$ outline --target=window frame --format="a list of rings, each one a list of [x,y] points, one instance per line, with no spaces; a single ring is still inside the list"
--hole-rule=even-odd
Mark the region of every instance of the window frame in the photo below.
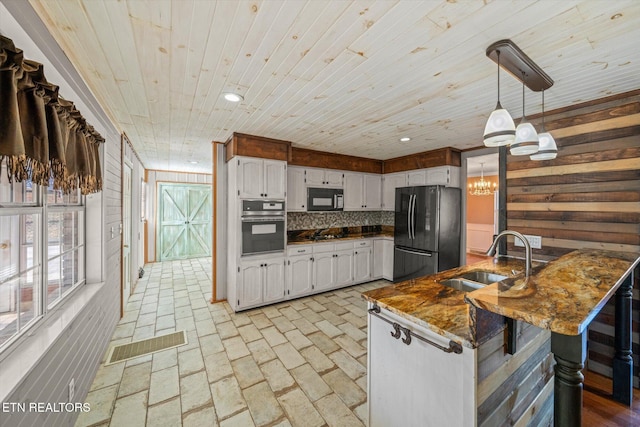
[[[55,203],[60,195],[55,193],[53,202],[49,202],[52,188],[34,184],[29,181],[9,183],[5,175],[0,178],[0,185],[11,187],[4,195],[10,200],[0,201],[0,217],[18,216],[20,230],[16,240],[12,234],[8,239],[11,246],[18,245],[18,264],[16,272],[4,280],[2,284],[17,280],[16,315],[16,332],[0,344],[0,361],[5,353],[10,353],[12,348],[24,335],[47,319],[49,312],[55,311],[56,307],[63,303],[80,288],[86,285],[86,239],[87,235],[86,198],[77,188],[76,202],[68,203],[69,196],[64,195],[60,203]],[[63,251],[64,244],[60,241],[60,252],[50,259],[49,252],[49,214],[75,212],[73,230],[72,246]],[[64,278],[61,264],[58,295],[49,305],[48,300],[49,272],[49,261],[60,260],[60,264],[65,254],[78,252],[77,261],[77,268],[72,268],[72,285],[64,290]],[[23,324],[21,319],[23,278],[30,273],[39,277],[34,278],[32,294],[33,317]],[[39,224],[35,226],[38,234],[33,236],[33,244],[27,243],[27,233],[24,222],[27,215],[35,215],[39,217]],[[16,202],[16,186],[22,184],[22,199],[27,192],[26,187],[31,186],[32,201],[27,202]],[[33,263],[29,267],[25,248],[33,246]],[[0,172],[4,172],[5,164],[1,162]],[[58,236],[62,238],[62,233]]]

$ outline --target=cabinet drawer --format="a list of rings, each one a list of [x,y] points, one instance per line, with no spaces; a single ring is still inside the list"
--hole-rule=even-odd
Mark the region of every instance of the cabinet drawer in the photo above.
[[[287,248],[287,255],[292,256],[312,253],[312,245],[292,245]]]
[[[371,239],[367,239],[365,240],[361,240],[354,242],[353,247],[357,249],[358,248],[368,247],[372,247],[372,241]]]
[[[338,251],[353,249],[353,243],[352,241],[348,241],[346,242],[340,242],[335,244],[335,248],[337,252]]]
[[[313,247],[313,253],[320,253],[333,252],[335,249],[335,245],[332,243],[323,243],[321,244],[314,244]]]

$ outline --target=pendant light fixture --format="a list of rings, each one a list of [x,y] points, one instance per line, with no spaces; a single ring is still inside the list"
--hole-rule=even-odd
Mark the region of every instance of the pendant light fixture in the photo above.
[[[538,134],[539,140],[539,151],[536,153],[531,155],[530,158],[532,160],[550,160],[556,158],[557,154],[557,147],[556,143],[554,139],[550,133],[546,131],[544,121],[544,89],[542,92],[542,118],[541,133]]]
[[[510,147],[510,153],[513,155],[529,155],[537,152],[539,148],[539,141],[537,133],[535,129],[531,123],[527,121],[525,113],[525,73],[522,71],[522,96],[523,104],[522,117],[520,123],[516,129],[516,135],[515,140]]]
[[[508,111],[501,106],[500,99],[500,51],[497,49],[498,79],[498,83],[497,87],[498,91],[498,99],[496,107],[490,116],[485,127],[483,140],[486,147],[495,147],[509,145],[515,140],[515,125],[513,120]]]

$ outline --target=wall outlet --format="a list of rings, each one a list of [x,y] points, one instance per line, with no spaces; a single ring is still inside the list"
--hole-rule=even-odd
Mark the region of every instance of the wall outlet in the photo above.
[[[74,378],[72,378],[69,383],[68,386],[68,402],[72,402],[74,401],[75,393],[75,382]]]
[[[541,236],[525,235],[524,235],[527,240],[528,240],[530,244],[533,249],[541,249]],[[524,245],[518,237],[514,238],[514,245],[518,247],[524,247]]]

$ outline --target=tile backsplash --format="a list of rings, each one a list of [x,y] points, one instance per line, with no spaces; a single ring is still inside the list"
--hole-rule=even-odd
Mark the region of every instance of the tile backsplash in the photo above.
[[[386,211],[333,211],[331,212],[289,212],[287,215],[287,230],[304,230],[335,227],[351,227],[367,225],[394,225],[394,212]]]

